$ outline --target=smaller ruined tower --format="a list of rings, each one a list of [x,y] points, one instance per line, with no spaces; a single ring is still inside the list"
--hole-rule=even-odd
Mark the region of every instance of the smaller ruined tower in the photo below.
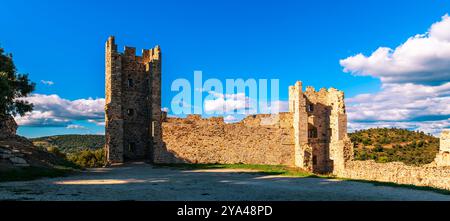
[[[344,93],[333,88],[327,89],[322,88],[319,92],[311,87],[307,87],[303,92],[302,82],[298,81],[295,85],[289,87],[289,110],[293,115],[294,140],[295,148],[295,165],[309,171],[321,173],[326,173],[333,172],[344,169],[345,162],[351,159],[353,154],[352,145],[347,135],[347,118],[345,110],[344,97]]]
[[[142,50],[142,56],[136,56],[136,49],[132,47],[125,47],[124,52],[120,53],[117,49],[114,37],[112,36],[107,39],[105,50],[105,146],[108,163],[121,163],[128,160],[143,160],[152,161],[152,152],[155,145],[161,145],[162,141],[161,128],[161,52],[159,46],[153,48],[148,50]]]
[[[443,166],[450,167],[450,130],[444,130],[441,132],[440,139],[440,148],[438,153],[435,159],[437,166]]]

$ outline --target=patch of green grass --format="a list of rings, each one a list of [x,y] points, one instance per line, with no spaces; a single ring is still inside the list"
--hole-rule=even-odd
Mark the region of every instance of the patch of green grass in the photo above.
[[[246,164],[158,164],[155,166],[171,168],[192,170],[199,169],[246,169],[253,170],[258,173],[266,175],[279,175],[283,176],[304,177],[321,177],[323,176],[316,175],[300,169],[281,165],[268,165]]]
[[[22,181],[33,180],[44,177],[50,177],[48,178],[66,176],[75,172],[76,171],[70,168],[54,168],[50,169],[50,168],[27,167],[24,168],[20,168],[12,169],[0,172],[0,182],[15,181]]]

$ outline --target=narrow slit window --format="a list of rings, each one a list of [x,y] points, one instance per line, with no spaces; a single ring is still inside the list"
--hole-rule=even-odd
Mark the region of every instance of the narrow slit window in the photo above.
[[[128,116],[133,116],[134,114],[134,109],[128,109],[127,112]]]
[[[311,128],[313,129],[309,129],[308,132],[308,137],[311,138],[317,138],[317,129],[315,128]]]
[[[134,82],[133,79],[129,78],[131,79],[128,79],[128,87],[133,87],[134,86]]]
[[[314,111],[314,107],[313,104],[308,104],[307,107],[307,111],[309,112],[313,112]]]
[[[136,146],[134,142],[130,142],[128,146],[129,150],[129,152],[130,152],[134,153],[136,148],[134,147]]]

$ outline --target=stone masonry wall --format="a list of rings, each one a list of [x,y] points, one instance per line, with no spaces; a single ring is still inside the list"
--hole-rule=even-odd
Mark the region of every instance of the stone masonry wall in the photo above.
[[[224,123],[223,118],[216,118],[202,119],[197,115],[190,115],[186,118],[169,118],[163,124],[163,139],[164,143],[162,147],[155,150],[154,154],[155,158],[155,163],[211,163],[234,164],[240,163],[249,164],[287,165],[294,166],[294,137],[292,126],[292,113],[282,113],[278,115],[266,115],[262,114],[249,116],[242,121],[237,123],[228,124]]]
[[[433,166],[424,166],[420,167],[414,166],[409,166],[399,162],[385,163],[377,163],[371,160],[369,161],[351,161],[346,163],[345,169],[338,172],[337,176],[351,179],[379,181],[384,182],[391,182],[399,184],[405,184],[421,186],[427,186],[450,190],[450,168],[437,167]]]
[[[441,135],[440,140],[440,150],[434,162],[428,165],[422,166],[408,166],[401,162],[381,163],[377,163],[373,160],[367,161],[346,161],[344,170],[340,169],[335,171],[336,175],[342,177],[353,179],[368,180],[387,182],[391,182],[401,184],[405,184],[421,186],[427,186],[450,190],[450,158],[448,150],[450,144],[449,142],[450,134],[448,130],[444,130]]]

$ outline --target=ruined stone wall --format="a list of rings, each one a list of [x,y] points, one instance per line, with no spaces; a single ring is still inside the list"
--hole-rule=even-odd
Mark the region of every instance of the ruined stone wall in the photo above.
[[[249,116],[240,122],[229,124],[224,123],[223,118],[214,118],[202,119],[196,115],[190,115],[186,118],[169,118],[163,124],[163,139],[164,143],[162,147],[155,149],[155,163],[211,163],[234,164],[240,163],[249,164],[294,165],[294,137],[292,125],[292,113],[282,113],[278,115],[255,115]]]
[[[446,151],[448,147],[449,132],[448,130],[442,132],[440,140],[440,150],[434,162],[430,164],[422,166],[408,166],[401,162],[381,163],[377,163],[373,160],[367,161],[345,161],[345,168],[341,169],[335,170],[335,174],[340,177],[363,180],[369,180],[385,182],[391,182],[401,184],[405,184],[421,186],[427,186],[450,190],[450,159],[449,152]]]
[[[414,166],[409,166],[399,162],[385,163],[377,163],[371,160],[369,161],[351,161],[346,163],[346,170],[340,170],[338,174],[339,177],[343,177],[351,179],[380,181],[383,182],[391,182],[399,184],[405,184],[421,186],[428,186],[450,190],[450,168],[430,166],[424,166],[420,167]]]
[[[303,93],[301,81],[297,83],[289,88],[289,106],[290,110],[293,114],[293,123],[295,138],[295,161],[297,166],[310,171],[321,173],[329,173],[334,172],[335,168],[342,169],[345,161],[351,159],[352,153],[352,146],[347,134],[347,119],[345,111],[344,96],[343,92],[333,88],[316,91],[313,87],[307,87]]]
[[[161,74],[161,55],[159,46],[149,50],[142,50],[142,56],[136,56],[136,49],[133,47],[125,47],[123,54],[117,51],[117,46],[114,41],[114,37],[110,37],[106,44],[105,60],[106,84],[105,90],[106,98],[105,110],[106,150],[108,162],[113,163],[118,163],[127,160],[151,160],[151,149],[153,145],[152,135],[156,135],[155,143],[160,143],[161,113],[161,82],[160,78]]]

